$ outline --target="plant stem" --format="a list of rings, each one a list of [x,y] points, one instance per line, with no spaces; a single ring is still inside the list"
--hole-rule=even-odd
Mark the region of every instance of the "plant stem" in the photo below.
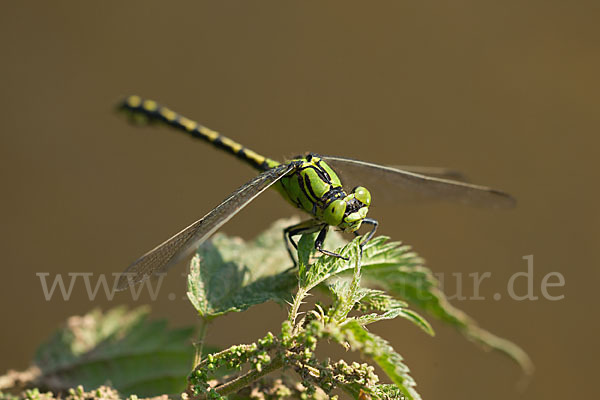
[[[284,357],[278,356],[273,358],[272,362],[265,366],[259,371],[254,369],[242,375],[237,378],[214,389],[219,395],[224,396],[236,392],[249,385],[260,378],[284,366]],[[189,400],[200,400],[207,397],[204,395],[190,397]]]
[[[202,359],[202,354],[204,342],[209,322],[204,318],[200,318],[199,332],[197,341],[194,343],[195,351],[195,355],[194,359],[193,368],[194,369],[199,365]]]
[[[292,326],[293,335],[295,335],[297,330],[295,324],[296,319],[298,315],[300,306],[301,306],[303,300],[306,296],[307,290],[303,288],[299,288],[299,289],[295,296],[290,310],[288,319]]]

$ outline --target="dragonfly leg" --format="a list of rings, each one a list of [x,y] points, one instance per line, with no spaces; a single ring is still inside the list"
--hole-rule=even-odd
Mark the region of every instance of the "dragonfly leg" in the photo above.
[[[361,248],[372,239],[376,231],[379,224],[378,221],[370,218],[365,218],[362,223],[365,224],[372,225],[372,229],[367,234],[364,239],[361,243]]]
[[[327,234],[329,230],[329,225],[325,225],[321,230],[318,235],[315,241],[315,248],[320,252],[326,255],[327,255],[338,258],[348,261],[350,259],[349,258],[341,256],[342,255],[327,250],[322,247]]]
[[[292,247],[289,245],[291,244],[294,249],[298,250],[297,244],[293,237],[304,234],[313,233],[319,231],[322,227],[324,223],[311,219],[289,227],[285,228],[283,232],[285,244],[289,255],[293,262],[294,266],[297,266],[297,262],[294,256]]]

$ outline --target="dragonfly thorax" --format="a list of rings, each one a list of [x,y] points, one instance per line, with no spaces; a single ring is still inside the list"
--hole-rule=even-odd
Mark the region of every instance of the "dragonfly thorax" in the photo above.
[[[353,232],[359,229],[362,222],[367,214],[370,203],[370,194],[365,187],[357,187],[349,194],[344,191],[340,179],[333,169],[319,156],[312,154],[302,157],[298,157],[290,162],[298,162],[298,167],[280,180],[280,191],[285,198],[295,206],[311,214],[318,220],[326,224],[337,227],[341,230],[347,232]]]

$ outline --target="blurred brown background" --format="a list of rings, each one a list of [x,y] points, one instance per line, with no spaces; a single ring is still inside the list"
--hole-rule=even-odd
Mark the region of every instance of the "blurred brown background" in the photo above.
[[[1,291],[0,370],[26,368],[37,345],[70,315],[124,303],[146,303],[147,297],[135,302],[125,293],[89,301],[81,284],[76,285],[70,301],[45,301],[36,272],[120,272],[135,258],[212,208],[236,187],[252,177],[254,172],[229,156],[167,129],[131,127],[111,108],[122,96],[135,93],[154,98],[266,155],[281,159],[306,151],[347,156],[383,163],[451,166],[467,173],[472,181],[508,190],[520,200],[517,209],[508,211],[483,210],[443,204],[389,208],[375,205],[371,214],[381,220],[381,232],[413,245],[434,271],[449,274],[491,271],[493,277],[482,284],[483,301],[453,301],[487,328],[520,344],[532,357],[538,370],[527,388],[519,391],[520,369],[502,355],[480,351],[453,330],[435,322],[436,339],[401,321],[381,323],[373,330],[388,338],[406,359],[425,399],[581,398],[591,392],[597,369],[597,300],[599,220],[597,178],[600,71],[598,1],[419,2],[398,0],[314,2],[244,1],[178,3],[154,2],[4,2],[0,12],[1,82],[0,162],[2,179],[0,247],[3,257]],[[277,331],[284,310],[269,304],[216,322],[208,341],[221,345],[251,341],[267,329]],[[508,298],[505,285],[511,274],[527,269],[523,256],[534,254],[534,293],[540,297],[540,283],[546,272],[559,271],[565,276],[565,287],[550,289],[551,294],[566,296],[562,301],[515,301]],[[296,212],[270,192],[227,224],[223,231],[250,238],[276,219]],[[184,300],[169,301],[165,294],[152,304],[155,317],[168,317],[174,326],[195,322],[193,311]],[[165,282],[161,293],[184,293],[181,265]],[[472,291],[465,279],[465,294]]]

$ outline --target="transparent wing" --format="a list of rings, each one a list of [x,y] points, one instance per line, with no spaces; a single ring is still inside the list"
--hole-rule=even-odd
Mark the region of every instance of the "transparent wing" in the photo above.
[[[515,199],[508,194],[488,187],[428,176],[395,168],[346,158],[330,156],[321,157],[339,174],[343,184],[349,188],[359,185],[367,187],[371,193],[375,202],[380,198],[389,198],[396,202],[403,201],[447,200],[471,205],[502,208],[513,207],[516,203]]]
[[[124,273],[119,279],[116,290],[121,290],[145,280],[155,274],[165,272],[168,268],[187,256],[201,243],[216,231],[255,198],[289,172],[295,168],[295,164],[291,163],[279,166],[262,173],[236,190],[220,204],[201,219],[195,222],[145,254],[128,267]]]
[[[437,178],[455,180],[464,182],[468,181],[467,177],[462,173],[456,170],[451,169],[443,167],[431,167],[417,166],[395,165],[391,165],[390,168],[392,168],[404,171],[418,174]]]

